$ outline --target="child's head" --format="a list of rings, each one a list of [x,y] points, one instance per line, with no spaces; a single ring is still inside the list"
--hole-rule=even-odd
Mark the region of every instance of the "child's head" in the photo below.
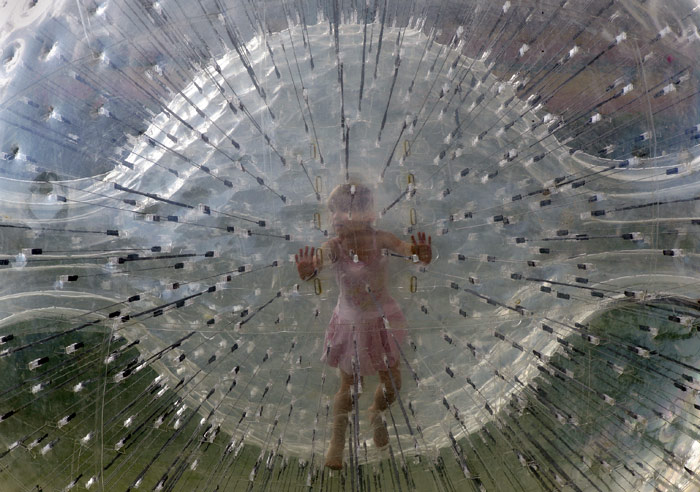
[[[365,185],[355,181],[336,186],[329,196],[328,203],[329,210],[333,219],[333,225],[337,227],[341,222],[345,223],[349,222],[366,224],[372,222],[375,218],[373,197],[370,189]]]

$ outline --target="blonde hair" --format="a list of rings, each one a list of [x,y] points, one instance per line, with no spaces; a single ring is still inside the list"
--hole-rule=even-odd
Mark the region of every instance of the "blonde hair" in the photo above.
[[[368,212],[374,213],[374,204],[372,192],[368,187],[361,183],[357,182],[350,182],[348,183],[339,185],[334,188],[329,197],[328,202],[328,207],[331,212],[338,211],[342,211],[350,213],[355,212],[359,213]]]

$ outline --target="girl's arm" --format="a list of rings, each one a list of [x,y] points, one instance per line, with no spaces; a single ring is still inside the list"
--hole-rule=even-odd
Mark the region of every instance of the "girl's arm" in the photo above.
[[[322,244],[321,248],[317,250],[313,247],[309,248],[308,246],[299,250],[299,253],[295,255],[295,260],[300,278],[303,280],[311,280],[322,270],[326,262],[334,263],[337,259],[337,248],[336,241],[333,239]]]
[[[411,242],[406,242],[401,240],[392,233],[384,231],[379,231],[381,240],[382,248],[385,248],[404,256],[410,257],[416,254],[422,263],[427,264],[432,260],[431,236],[426,237],[425,233],[417,232],[418,240],[417,242],[415,236],[411,236]]]

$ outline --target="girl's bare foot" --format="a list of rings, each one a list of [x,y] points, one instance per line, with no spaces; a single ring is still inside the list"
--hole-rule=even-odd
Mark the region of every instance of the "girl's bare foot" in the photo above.
[[[339,443],[335,443],[332,439],[329,448],[326,455],[325,466],[333,470],[341,470],[343,465],[344,440]]]
[[[373,430],[373,438],[375,446],[380,449],[388,445],[389,441],[389,436],[385,425],[382,419],[382,413],[374,409],[374,406],[369,408],[369,417],[371,426]]]

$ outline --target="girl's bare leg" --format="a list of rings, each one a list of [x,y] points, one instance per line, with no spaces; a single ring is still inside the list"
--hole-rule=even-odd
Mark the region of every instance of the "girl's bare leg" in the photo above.
[[[346,429],[348,422],[348,416],[352,409],[351,387],[353,387],[354,379],[353,375],[344,372],[340,369],[341,381],[341,385],[338,391],[334,396],[332,432],[329,447],[326,456],[325,466],[337,470],[342,469]]]
[[[375,445],[379,448],[386,446],[389,441],[389,436],[385,425],[382,420],[382,414],[395,400],[398,392],[401,388],[401,375],[398,360],[389,370],[379,371],[379,377],[380,381],[375,391],[373,404],[369,409],[369,416],[373,431],[373,437]]]

